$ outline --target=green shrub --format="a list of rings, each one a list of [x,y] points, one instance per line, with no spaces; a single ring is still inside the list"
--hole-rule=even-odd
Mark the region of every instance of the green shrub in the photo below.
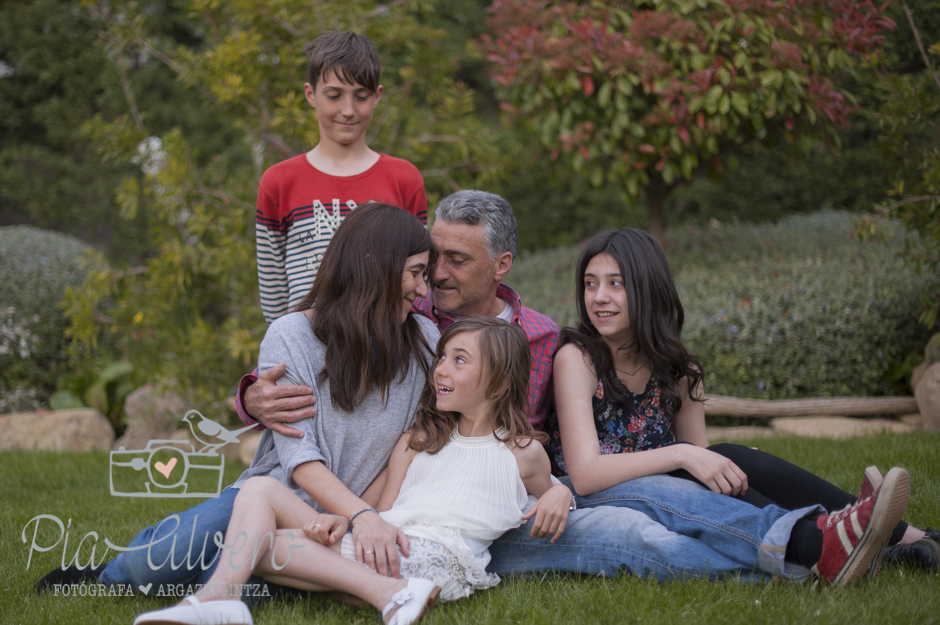
[[[704,363],[707,393],[767,399],[825,396],[897,394],[911,391],[884,378],[885,372],[913,351],[921,350],[931,334],[917,322],[918,295],[931,279],[905,268],[898,257],[902,241],[876,245],[847,238],[854,224],[849,213],[826,211],[784,219],[776,225],[722,227],[717,224],[706,232],[694,229],[671,233],[666,248],[686,313],[683,340]],[[571,325],[577,320],[573,297],[573,270],[579,249],[561,248],[520,258],[509,276],[526,304],[551,316],[561,325]]]
[[[66,346],[63,335],[66,320],[58,305],[66,288],[81,283],[86,273],[79,259],[88,246],[72,237],[27,226],[0,227],[0,284],[4,285],[0,306],[0,372],[0,412],[31,409],[44,402],[55,388],[57,377],[63,372],[67,359]]]

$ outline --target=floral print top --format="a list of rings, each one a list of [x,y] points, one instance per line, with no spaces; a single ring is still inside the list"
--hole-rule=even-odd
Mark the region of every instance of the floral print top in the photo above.
[[[601,454],[628,453],[661,447],[675,441],[672,424],[661,408],[661,391],[655,376],[651,376],[644,391],[638,394],[627,390],[631,405],[627,406],[615,399],[606,397],[602,381],[598,380],[597,390],[592,400],[594,418]],[[553,472],[559,476],[567,474],[557,422],[557,415],[553,409],[549,432],[550,440],[545,446],[552,463]]]

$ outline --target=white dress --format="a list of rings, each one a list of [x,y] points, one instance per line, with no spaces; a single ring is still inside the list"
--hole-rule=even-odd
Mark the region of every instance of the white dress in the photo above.
[[[506,531],[519,526],[528,499],[514,454],[493,435],[472,438],[460,436],[455,430],[449,441],[438,454],[418,453],[409,467],[398,496],[390,510],[381,513],[382,519],[402,529],[409,538],[411,556],[401,559],[401,573],[403,578],[418,577],[432,580],[442,588],[441,600],[453,600],[469,596],[473,591],[491,587],[499,583],[499,577],[484,570],[490,559],[488,546]],[[343,555],[355,560],[351,536],[347,533],[342,546]],[[507,432],[500,430],[500,436],[505,437]]]

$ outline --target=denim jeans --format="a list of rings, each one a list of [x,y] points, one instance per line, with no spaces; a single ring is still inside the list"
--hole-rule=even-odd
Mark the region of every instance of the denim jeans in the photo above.
[[[793,525],[802,518],[822,508],[805,508],[791,512],[774,506],[761,509],[730,497],[714,493],[693,482],[663,475],[656,475],[632,480],[586,497],[576,497],[578,510],[571,512],[564,535],[552,545],[547,538],[537,539],[530,536],[533,520],[497,539],[490,547],[492,559],[486,570],[500,574],[518,574],[551,570],[565,572],[611,576],[624,572],[660,580],[683,576],[716,579],[732,574],[741,574],[743,579],[756,580],[772,575],[801,578],[810,572],[803,567],[784,562],[784,555]]]
[[[135,536],[123,552],[105,566],[99,577],[99,582],[107,585],[130,584],[134,590],[148,594],[156,594],[161,584],[188,584],[205,583],[211,576],[217,564],[219,551],[215,541],[216,534],[220,532],[219,543],[224,538],[233,508],[238,489],[226,488],[219,497],[209,499],[178,514],[168,516],[155,526],[147,527]]]

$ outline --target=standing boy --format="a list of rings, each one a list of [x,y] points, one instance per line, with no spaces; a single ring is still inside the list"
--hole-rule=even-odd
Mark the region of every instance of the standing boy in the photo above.
[[[379,83],[381,67],[377,51],[369,38],[351,32],[325,33],[305,47],[309,54],[308,81],[304,86],[305,98],[316,111],[320,134],[319,144],[308,152],[274,165],[262,175],[257,203],[256,224],[258,267],[261,303],[265,318],[269,323],[290,310],[306,295],[312,285],[324,252],[335,230],[346,215],[360,204],[375,201],[397,206],[414,214],[426,225],[427,203],[422,176],[416,167],[407,161],[373,151],[366,144],[366,133],[384,89]]]
[[[270,323],[297,305],[311,288],[325,250],[341,220],[360,204],[375,201],[403,208],[427,224],[427,202],[422,175],[409,161],[374,152],[366,144],[366,133],[383,91],[380,81],[381,65],[376,48],[367,37],[348,32],[323,34],[305,47],[309,55],[308,81],[304,86],[305,97],[316,112],[320,135],[319,143],[307,153],[283,161],[269,168],[261,178],[256,214],[257,259],[261,302],[265,318]],[[249,425],[256,422],[243,410],[242,401],[245,390],[257,380],[258,370],[241,378],[236,396],[236,409],[240,418]],[[287,435],[303,435],[299,430],[278,424],[273,429]],[[316,407],[309,405],[290,421],[312,416]],[[284,372],[279,367],[266,372],[266,379],[275,380]]]

